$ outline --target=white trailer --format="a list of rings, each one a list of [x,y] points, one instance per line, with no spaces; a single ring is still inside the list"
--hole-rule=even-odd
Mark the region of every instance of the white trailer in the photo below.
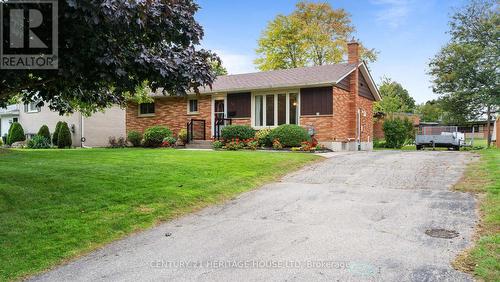
[[[415,142],[417,150],[420,150],[425,147],[441,147],[450,148],[454,150],[459,150],[461,146],[465,146],[465,134],[458,131],[458,126],[423,126],[418,129],[416,136]]]

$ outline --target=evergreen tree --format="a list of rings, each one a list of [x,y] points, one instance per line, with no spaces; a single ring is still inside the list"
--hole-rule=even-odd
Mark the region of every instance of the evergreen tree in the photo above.
[[[56,125],[54,133],[52,137],[52,143],[55,147],[56,146],[58,145],[58,141],[59,131],[62,123],[60,120]]]
[[[57,144],[58,148],[62,148],[71,147],[72,144],[71,133],[69,129],[68,125],[66,122],[62,122],[58,133],[58,142]]]
[[[21,141],[25,141],[26,139],[23,128],[20,123],[16,122],[13,122],[10,128],[7,139],[7,143],[8,145],[12,145],[15,142]]]
[[[45,137],[50,143],[51,137],[49,129],[47,125],[42,125],[42,126],[39,130],[37,135],[39,135]]]

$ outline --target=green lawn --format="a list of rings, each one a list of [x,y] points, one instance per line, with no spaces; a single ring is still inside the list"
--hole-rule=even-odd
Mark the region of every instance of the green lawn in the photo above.
[[[481,222],[476,230],[477,234],[477,240],[473,248],[468,250],[458,257],[454,264],[458,268],[463,270],[472,272],[478,277],[485,281],[500,281],[500,149],[491,148],[477,151],[481,156],[480,162],[471,163],[468,167],[465,176],[454,188],[457,190],[467,192],[480,193],[480,199]]]
[[[211,204],[217,203],[263,184],[318,158],[311,154],[290,153],[193,151],[165,149],[92,149],[52,150],[28,150],[0,151],[0,280],[13,280],[38,272],[75,257],[128,234]]]

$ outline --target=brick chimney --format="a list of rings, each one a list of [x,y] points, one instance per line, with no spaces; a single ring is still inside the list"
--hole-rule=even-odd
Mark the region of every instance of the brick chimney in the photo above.
[[[350,134],[349,138],[353,141],[359,139],[357,128],[357,123],[358,105],[359,79],[359,74],[358,65],[360,61],[359,58],[359,43],[353,40],[348,43],[348,63],[352,64],[356,64],[356,69],[351,73],[349,87],[350,91],[349,112],[349,129]]]
[[[352,41],[347,44],[348,46],[348,63],[350,63],[354,64],[359,63],[359,43],[355,41]]]

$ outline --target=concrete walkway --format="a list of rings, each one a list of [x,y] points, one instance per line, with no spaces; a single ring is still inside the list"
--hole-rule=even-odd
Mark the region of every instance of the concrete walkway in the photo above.
[[[474,198],[468,194],[449,191],[449,187],[459,179],[467,162],[473,158],[472,154],[457,152],[436,151],[414,152],[380,151],[330,154],[331,158],[313,165],[253,192],[247,193],[221,206],[212,207],[111,244],[103,249],[33,279],[37,281],[161,281],[313,281],[317,280],[366,281],[467,281],[472,277],[451,269],[450,262],[459,251],[469,245],[476,219]],[[457,237],[449,239],[429,237],[425,232],[433,227],[459,232]]]

